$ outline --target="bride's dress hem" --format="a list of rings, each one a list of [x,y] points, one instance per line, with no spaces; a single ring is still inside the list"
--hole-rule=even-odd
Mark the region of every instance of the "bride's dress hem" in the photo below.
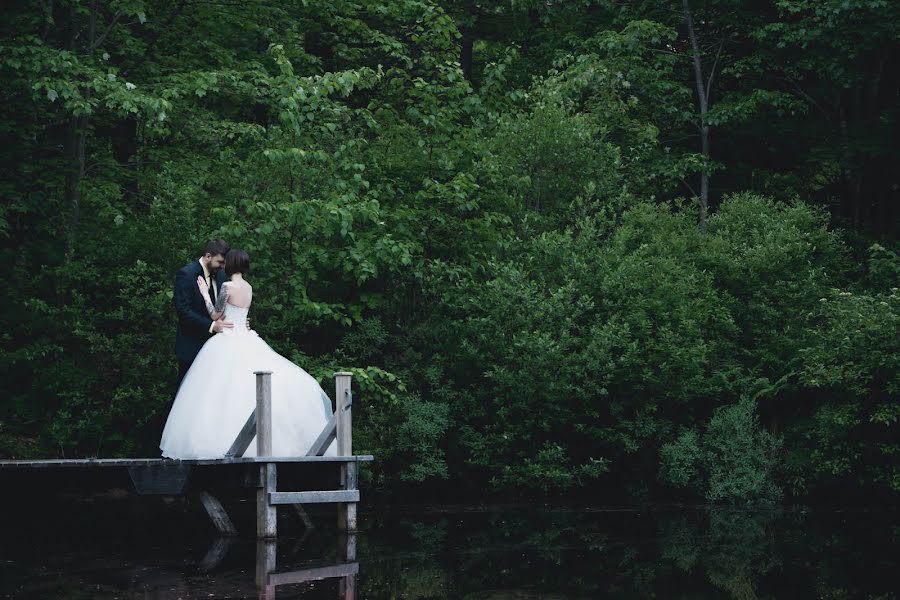
[[[236,326],[233,330],[217,334],[206,342],[182,381],[168,417],[159,446],[163,457],[173,459],[223,459],[256,406],[255,371],[272,371],[272,456],[304,456],[321,432],[331,415],[330,402],[316,380],[304,370],[277,353],[253,331],[248,331],[245,326],[248,309],[227,304],[225,318]],[[256,442],[252,441],[244,456],[256,456]],[[332,443],[325,455],[336,455],[336,444]]]

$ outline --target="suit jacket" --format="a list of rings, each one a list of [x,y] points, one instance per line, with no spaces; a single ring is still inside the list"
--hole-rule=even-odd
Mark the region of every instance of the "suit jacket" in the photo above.
[[[187,362],[193,362],[203,345],[213,335],[209,332],[212,322],[207,311],[205,301],[197,286],[197,277],[203,275],[203,269],[199,261],[195,260],[181,268],[176,275],[173,298],[178,318],[176,334],[176,355],[179,360]],[[213,276],[216,281],[219,292],[225,280],[224,268]]]

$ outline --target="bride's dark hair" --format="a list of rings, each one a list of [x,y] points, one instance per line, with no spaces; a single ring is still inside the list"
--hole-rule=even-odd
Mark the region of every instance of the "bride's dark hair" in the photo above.
[[[224,267],[226,275],[230,276],[236,273],[245,273],[249,270],[250,264],[250,260],[249,256],[245,251],[238,249],[231,249],[226,253]]]

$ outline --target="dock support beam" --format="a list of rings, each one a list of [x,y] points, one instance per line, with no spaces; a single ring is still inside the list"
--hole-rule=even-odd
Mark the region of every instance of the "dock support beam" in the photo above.
[[[334,374],[336,390],[335,397],[335,413],[337,452],[338,456],[352,456],[352,393],[351,388],[352,372],[338,372]],[[338,529],[347,532],[355,532],[357,528],[357,502],[338,502]],[[340,490],[353,491],[358,490],[358,471],[356,462],[343,463],[340,469]]]
[[[355,533],[343,533],[339,538],[339,555],[344,562],[350,565],[356,565],[356,552],[357,546]],[[355,571],[349,573],[340,579],[338,584],[339,588],[338,595],[338,600],[356,600],[357,596],[356,592],[357,590],[358,566]]]
[[[330,492],[277,492],[277,466],[275,462],[260,464],[256,494],[257,504],[257,538],[262,539],[276,538],[277,534],[277,505],[310,502],[338,502],[338,529],[344,532],[357,532],[357,505],[359,500],[358,481],[358,465],[355,459],[341,464],[339,490]],[[338,457],[352,457],[352,397],[351,386],[352,372],[338,372],[334,374],[336,390],[333,420]],[[272,440],[271,371],[256,371],[256,400],[255,421],[257,444],[257,457],[272,457]],[[321,437],[326,436],[331,426],[330,420]]]
[[[277,507],[271,503],[269,494],[277,491],[277,468],[275,463],[262,463],[259,468],[259,486],[257,490],[257,539],[273,538],[277,536]],[[271,395],[271,371],[257,371],[256,376],[256,397],[257,457],[272,456],[272,418]]]
[[[219,533],[226,536],[236,536],[238,532],[219,500],[204,490],[200,495],[200,499],[203,506]]]
[[[270,581],[271,574],[276,570],[277,548],[275,539],[257,539],[256,560],[256,584],[259,591],[259,600],[274,600],[276,596],[275,593],[275,583]]]

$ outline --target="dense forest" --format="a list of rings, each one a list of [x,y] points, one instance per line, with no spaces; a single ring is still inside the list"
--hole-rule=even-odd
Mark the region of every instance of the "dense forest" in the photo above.
[[[731,502],[848,498],[895,501],[900,490],[900,126],[900,3],[890,0],[534,0],[486,2],[415,0],[19,0],[5,3],[0,56],[0,239],[2,339],[0,398],[0,457],[154,456],[175,388],[173,280],[177,268],[200,255],[207,239],[220,237],[250,253],[255,297],[252,325],[269,344],[330,386],[332,371],[354,372],[354,450],[377,455],[363,485],[388,492],[410,487],[473,498],[495,495],[678,498]]]

